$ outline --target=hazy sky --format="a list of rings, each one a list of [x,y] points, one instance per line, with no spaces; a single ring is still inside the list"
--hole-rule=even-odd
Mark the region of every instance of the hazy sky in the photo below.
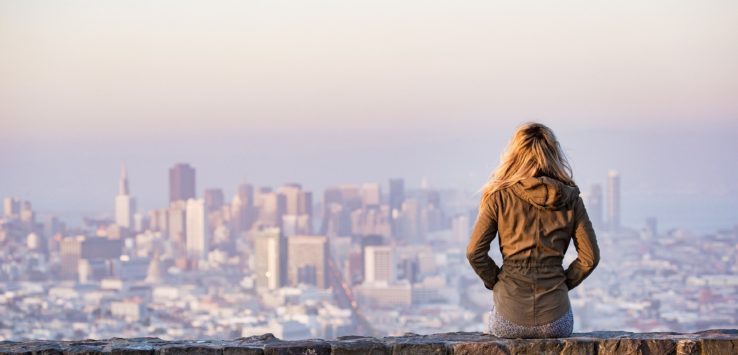
[[[230,196],[239,180],[272,185],[295,180],[320,193],[325,186],[344,182],[385,181],[389,176],[404,176],[412,188],[425,175],[433,185],[477,189],[498,161],[499,155],[516,125],[527,120],[540,120],[554,129],[571,158],[579,184],[604,183],[607,169],[614,168],[622,173],[624,222],[639,226],[646,215],[656,215],[665,226],[682,224],[694,228],[724,227],[738,223],[738,142],[738,2],[734,1],[134,1],[0,1],[0,196],[12,195],[30,199],[43,212],[111,212],[121,161],[128,163],[133,192],[145,208],[166,206],[168,166],[183,160],[196,166],[199,189],[222,186]]]

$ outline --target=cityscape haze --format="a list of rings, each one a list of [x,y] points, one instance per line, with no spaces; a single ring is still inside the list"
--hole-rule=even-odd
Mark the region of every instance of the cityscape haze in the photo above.
[[[738,2],[720,0],[587,2],[413,1],[208,2],[196,0],[151,2],[140,0],[103,2],[66,0],[49,3],[9,0],[0,2],[0,278],[0,340],[158,336],[162,338],[227,338],[272,333],[283,339],[330,338],[353,334],[388,335],[483,330],[492,298],[467,263],[464,251],[477,214],[480,192],[518,124],[537,120],[552,128],[569,158],[600,245],[603,260],[589,279],[570,293],[575,330],[682,331],[738,327],[738,139]],[[490,253],[497,263],[503,262],[495,239]],[[564,261],[569,264],[577,253],[572,244]]]

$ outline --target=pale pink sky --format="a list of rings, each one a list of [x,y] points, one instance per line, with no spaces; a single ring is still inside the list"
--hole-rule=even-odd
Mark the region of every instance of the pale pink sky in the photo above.
[[[27,198],[44,211],[111,211],[121,161],[128,162],[132,190],[145,209],[166,205],[166,169],[176,162],[192,163],[198,171],[198,190],[220,186],[230,193],[241,180],[269,186],[296,180],[320,194],[326,185],[350,182],[381,181],[399,175],[412,187],[425,175],[434,185],[477,189],[484,181],[516,125],[527,120],[543,121],[556,131],[575,166],[575,176],[585,189],[592,183],[603,183],[608,169],[618,169],[622,175],[624,222],[636,224],[652,214],[673,225],[726,226],[738,223],[738,167],[735,163],[738,129],[738,6],[737,0],[651,1],[386,1],[142,1],[1,1],[0,9],[0,195]]]
[[[139,137],[144,126],[149,136],[175,133],[218,136],[222,131],[242,130],[265,132],[289,130],[381,131],[389,128],[410,131],[420,125],[433,125],[441,129],[453,126],[536,118],[550,119],[562,124],[649,125],[670,122],[720,123],[734,120],[738,113],[738,1],[217,1],[125,1],[2,1],[0,7],[0,113],[5,128],[0,133],[2,140],[63,135],[71,139],[94,136]]]

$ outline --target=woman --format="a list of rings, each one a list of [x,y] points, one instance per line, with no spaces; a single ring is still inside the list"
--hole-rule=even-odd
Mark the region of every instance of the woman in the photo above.
[[[573,329],[573,316],[567,292],[576,287],[592,272],[599,262],[599,250],[594,232],[578,188],[573,180],[570,166],[552,131],[541,123],[526,123],[518,128],[492,177],[482,190],[479,212],[467,249],[467,258],[486,288],[493,291],[493,302],[488,325],[488,332],[498,337],[513,338],[545,338],[570,336]],[[503,261],[501,269],[488,255],[490,244],[498,232]],[[578,257],[564,270],[562,260],[572,238]]]

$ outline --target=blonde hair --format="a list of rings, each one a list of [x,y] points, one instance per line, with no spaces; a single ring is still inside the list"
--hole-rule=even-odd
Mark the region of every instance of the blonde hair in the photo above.
[[[561,147],[552,130],[543,124],[532,122],[528,122],[518,127],[501,158],[499,166],[492,172],[488,181],[480,190],[482,193],[481,204],[496,191],[511,186],[519,181],[529,177],[540,176],[547,176],[558,180],[570,186],[576,186],[570,165]]]

